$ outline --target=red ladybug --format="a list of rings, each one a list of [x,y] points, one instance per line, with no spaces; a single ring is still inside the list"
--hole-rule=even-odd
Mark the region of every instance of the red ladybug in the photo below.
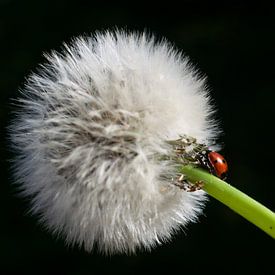
[[[225,179],[227,175],[228,171],[228,166],[226,161],[224,157],[220,154],[214,151],[210,151],[208,150],[203,152],[198,155],[198,159],[201,165],[207,169],[214,175],[222,179]]]

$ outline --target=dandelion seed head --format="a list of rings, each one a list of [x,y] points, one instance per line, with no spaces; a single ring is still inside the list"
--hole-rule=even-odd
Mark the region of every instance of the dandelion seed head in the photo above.
[[[142,247],[148,249],[167,240],[178,230],[189,222],[194,221],[201,212],[205,199],[204,191],[188,193],[171,184],[170,179],[175,175],[176,167],[170,161],[161,161],[158,156],[169,153],[170,148],[166,140],[176,139],[181,135],[192,136],[202,143],[210,145],[216,134],[216,123],[211,117],[213,111],[204,80],[199,77],[187,58],[177,51],[167,42],[156,42],[154,38],[144,34],[117,32],[98,33],[94,36],[75,39],[70,45],[66,45],[62,53],[53,52],[47,56],[48,61],[40,68],[38,73],[30,76],[19,100],[20,107],[10,129],[12,144],[17,153],[14,168],[15,176],[23,194],[31,198],[31,210],[49,230],[63,237],[68,244],[76,244],[89,251],[95,246],[104,253],[133,252]]]

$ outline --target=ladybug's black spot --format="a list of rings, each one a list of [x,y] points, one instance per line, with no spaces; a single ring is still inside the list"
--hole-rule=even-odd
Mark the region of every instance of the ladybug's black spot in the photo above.
[[[214,162],[214,163],[218,163],[218,162],[217,158]]]
[[[225,163],[226,163],[225,159],[222,159],[222,162]]]

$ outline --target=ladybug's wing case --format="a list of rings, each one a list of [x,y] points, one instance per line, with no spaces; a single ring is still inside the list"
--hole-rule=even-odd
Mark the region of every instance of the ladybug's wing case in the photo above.
[[[215,171],[215,175],[222,179],[225,179],[226,176],[228,171],[228,166],[226,161],[223,156],[216,152],[210,152],[208,155],[208,157],[212,167],[213,167]]]

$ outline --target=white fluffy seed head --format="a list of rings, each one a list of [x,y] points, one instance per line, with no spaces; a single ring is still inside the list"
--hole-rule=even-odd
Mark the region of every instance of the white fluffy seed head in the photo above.
[[[159,155],[168,154],[170,149],[165,140],[176,139],[183,134],[195,137],[199,142],[207,144],[215,137],[216,129],[213,121],[210,117],[212,111],[203,80],[198,77],[190,65],[187,59],[177,52],[167,42],[156,43],[153,38],[142,34],[128,34],[123,32],[107,33],[77,39],[60,54],[55,52],[47,56],[48,63],[41,68],[38,74],[32,74],[24,90],[17,116],[11,126],[11,135],[13,147],[17,153],[15,161],[15,176],[22,189],[23,194],[31,198],[33,213],[37,214],[48,229],[64,237],[68,244],[77,244],[89,251],[96,245],[103,253],[132,252],[141,247],[149,248],[171,237],[174,232],[196,218],[201,211],[205,198],[204,191],[189,193],[182,190],[172,184],[168,175],[176,175],[175,166],[168,161],[161,161]]]

